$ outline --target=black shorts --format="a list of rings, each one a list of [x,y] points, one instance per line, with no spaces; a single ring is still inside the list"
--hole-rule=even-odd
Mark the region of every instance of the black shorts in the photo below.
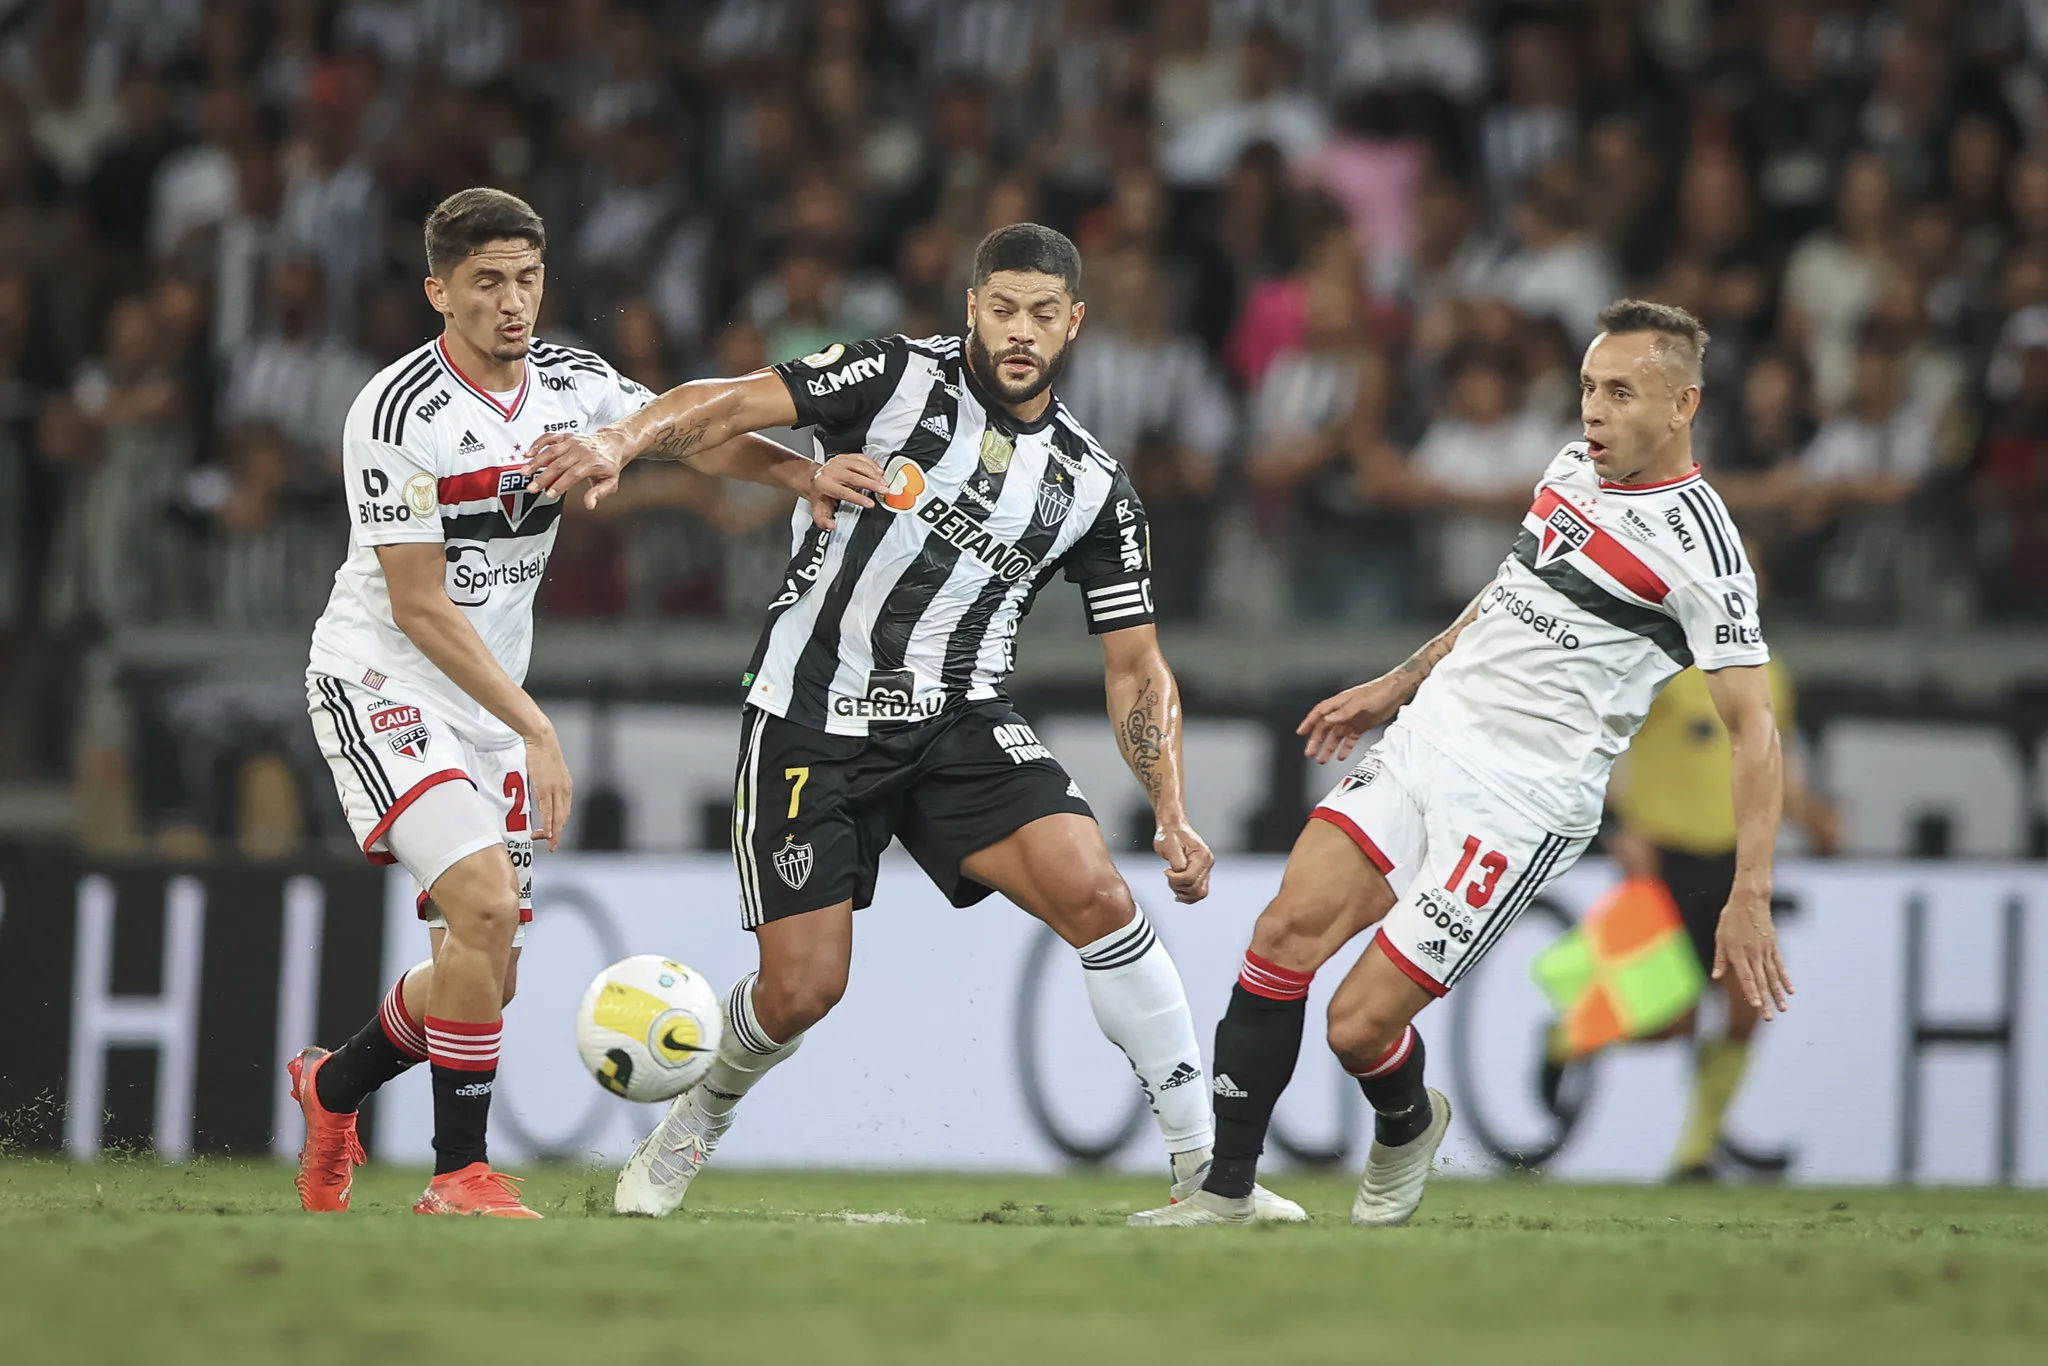
[[[857,910],[872,903],[881,855],[896,837],[955,906],[970,906],[993,890],[961,874],[962,861],[1035,820],[1058,812],[1094,816],[1074,782],[1009,702],[999,699],[961,705],[927,722],[878,728],[866,737],[836,735],[788,721],[751,706],[745,709],[734,803],[733,842],[745,928],[851,900]]]
[[[1731,893],[1736,869],[1736,854],[1704,855],[1659,847],[1659,866],[1662,878],[1672,894],[1704,972],[1712,973],[1718,919]]]

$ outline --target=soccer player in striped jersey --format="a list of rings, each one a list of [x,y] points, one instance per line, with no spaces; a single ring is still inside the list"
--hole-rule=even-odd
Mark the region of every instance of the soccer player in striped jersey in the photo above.
[[[1103,642],[1109,710],[1125,759],[1152,801],[1167,884],[1182,903],[1206,896],[1213,856],[1185,817],[1178,688],[1156,641],[1145,511],[1126,474],[1075,421],[1053,391],[1083,321],[1079,254],[1062,234],[1024,223],[992,232],[977,249],[965,337],[889,338],[846,343],[748,376],[687,383],[600,431],[547,437],[531,456],[538,489],[558,491],[589,479],[589,497],[604,497],[633,458],[682,458],[739,433],[790,425],[815,428],[820,470],[861,484],[861,494],[792,521],[793,554],[748,675],[732,827],[743,923],[756,934],[761,966],[731,990],[724,1041],[705,1081],[677,1100],[622,1171],[615,1204],[623,1213],[664,1214],[678,1208],[744,1094],[832,1008],[846,988],[855,911],[871,903],[882,850],[898,838],[957,907],[1001,891],[1077,949],[1097,1023],[1130,1061],[1165,1139],[1177,1197],[1198,1188],[1213,1136],[1201,1056],[1176,968],[1115,867],[1086,799],[1004,694],[1018,621],[1056,575],[1078,583],[1090,628]],[[1256,1190],[1255,1217],[1301,1219],[1300,1207]]]
[[[1695,662],[1731,741],[1737,853],[1733,887],[1720,916],[1713,976],[1732,971],[1745,999],[1768,1021],[1792,991],[1774,939],[1770,874],[1782,800],[1781,761],[1753,575],[1722,501],[1702,480],[1690,448],[1707,333],[1688,312],[1626,299],[1608,307],[1582,365],[1583,441],[1566,446],[1545,471],[1512,549],[1492,582],[1453,624],[1396,670],[1319,703],[1299,728],[1316,760],[1347,759],[1361,734],[1400,716],[1315,809],[1291,854],[1278,895],[1260,917],[1214,1046],[1217,1148],[1201,1191],[1129,1221],[1144,1226],[1248,1222],[1264,1133],[1297,1061],[1313,974],[1358,934],[1378,929],[1331,999],[1326,1039],[1376,1112],[1375,1137],[1351,1213],[1355,1225],[1394,1226],[1412,1218],[1451,1117],[1447,1099],[1424,1085],[1424,1048],[1412,1017],[1461,981],[1548,883],[1570,867],[1598,829],[1608,775],[1663,687]]]
[[[533,602],[563,513],[559,499],[529,488],[525,457],[543,434],[599,426],[636,410],[653,396],[592,353],[532,339],[544,287],[545,227],[525,202],[495,189],[469,189],[448,198],[426,220],[427,297],[444,318],[443,333],[386,368],[365,387],[346,419],[342,445],[351,542],[328,605],[314,628],[308,676],[309,714],[354,837],[372,862],[403,864],[417,885],[432,955],[394,984],[376,1016],[336,1052],[308,1047],[290,1065],[292,1093],[307,1119],[297,1184],[306,1210],[345,1211],[361,1151],[355,1116],[364,1097],[415,1062],[432,1064],[437,1169],[417,1211],[536,1218],[486,1158],[485,1129],[498,1059],[502,1009],[514,992],[523,921],[530,919],[533,839],[555,845],[569,813],[573,787],[551,723],[521,686],[531,650]],[[699,469],[827,498],[853,489],[771,442],[749,437],[692,457]]]

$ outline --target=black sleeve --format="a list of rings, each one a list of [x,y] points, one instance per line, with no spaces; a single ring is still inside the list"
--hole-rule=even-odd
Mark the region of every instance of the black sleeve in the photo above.
[[[1149,527],[1143,505],[1124,470],[1118,470],[1110,493],[1093,524],[1062,560],[1065,576],[1080,586],[1090,634],[1103,634],[1156,621],[1152,595]]]
[[[909,353],[907,338],[896,336],[835,344],[822,351],[772,367],[791,393],[798,416],[795,427],[816,427],[831,449],[850,436],[864,439],[868,425],[889,399],[903,376]]]

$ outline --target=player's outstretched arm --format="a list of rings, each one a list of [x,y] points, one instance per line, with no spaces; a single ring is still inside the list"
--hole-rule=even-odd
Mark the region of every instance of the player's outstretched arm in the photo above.
[[[684,461],[696,470],[710,475],[783,488],[810,502],[814,524],[827,529],[836,525],[836,510],[843,501],[865,508],[873,507],[873,497],[889,492],[884,473],[872,458],[859,452],[836,455],[821,465],[768,439],[748,434],[709,449]]]
[[[785,383],[772,371],[763,370],[746,376],[692,381],[667,391],[629,415],[589,433],[561,432],[547,433],[532,448],[526,468],[533,492],[563,496],[579,482],[588,482],[584,503],[591,508],[617,488],[620,472],[636,458],[687,460],[744,434],[770,427],[793,425],[797,420],[796,406]]]
[[[377,553],[387,582],[395,624],[445,676],[473,700],[521,736],[526,745],[529,783],[541,825],[535,833],[555,849],[570,813],[573,786],[552,724],[526,691],[511,678],[446,591],[444,543],[433,541],[378,546]]]
[[[1491,589],[1491,583],[1476,596],[1453,623],[1390,672],[1327,698],[1313,707],[1297,728],[1297,734],[1307,737],[1303,753],[1321,764],[1333,759],[1348,760],[1360,735],[1387,722],[1413,695],[1437,664],[1448,655],[1462,631],[1476,618],[1481,601]]]
[[[1178,902],[1192,904],[1207,896],[1214,855],[1188,822],[1184,802],[1181,701],[1176,680],[1161,651],[1155,627],[1150,624],[1102,633],[1108,710],[1123,757],[1153,806],[1156,826],[1153,845],[1168,864],[1166,878]]]
[[[1717,929],[1713,976],[1717,981],[1732,970],[1747,1000],[1768,1020],[1788,1008],[1793,988],[1780,955],[1771,914],[1772,866],[1784,791],[1783,761],[1767,672],[1763,666],[1737,666],[1704,672],[1710,696],[1728,732],[1733,760],[1732,790],[1737,822],[1737,864],[1734,884]]]

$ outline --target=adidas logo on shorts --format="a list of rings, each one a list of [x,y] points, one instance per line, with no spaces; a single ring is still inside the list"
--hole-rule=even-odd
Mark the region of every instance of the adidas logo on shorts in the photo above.
[[[1201,1074],[1195,1067],[1183,1061],[1174,1070],[1160,1085],[1160,1091],[1173,1089],[1198,1080]]]
[[[1239,1087],[1227,1073],[1220,1073],[1214,1078],[1211,1089],[1214,1095],[1227,1098],[1246,1098],[1249,1093]]]
[[[1445,961],[1447,941],[1442,938],[1421,943],[1417,946],[1419,952],[1433,959],[1440,964]]]

